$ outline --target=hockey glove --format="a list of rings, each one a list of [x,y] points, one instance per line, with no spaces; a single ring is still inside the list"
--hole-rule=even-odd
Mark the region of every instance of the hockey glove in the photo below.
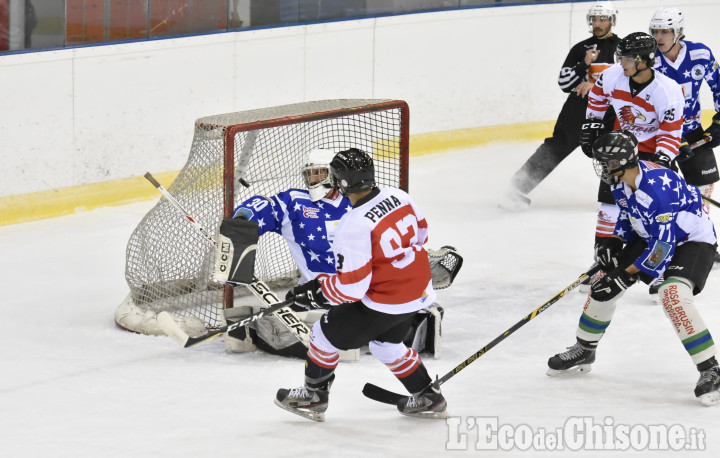
[[[631,286],[637,281],[635,277],[631,276],[625,269],[616,268],[594,283],[591,288],[591,298],[598,302],[606,302],[615,298]]]
[[[680,146],[678,151],[677,162],[683,162],[694,157],[694,153],[692,149],[685,138],[686,137],[682,137]]]
[[[607,237],[598,242],[595,247],[595,261],[599,263],[604,271],[608,271],[617,267],[618,267],[618,260],[623,248],[623,243],[621,239],[617,237]]]
[[[713,116],[711,125],[705,130],[703,135],[712,137],[711,141],[705,145],[709,148],[714,148],[720,145],[720,111]]]
[[[592,147],[596,140],[605,133],[604,125],[602,121],[594,118],[589,118],[584,121],[581,127],[580,140],[580,145],[583,152],[588,158],[593,158]]]
[[[295,305],[305,310],[311,310],[321,308],[327,308],[331,305],[324,296],[322,292],[320,281],[318,279],[314,279],[306,283],[298,285],[291,289],[285,298],[294,300]]]
[[[662,152],[656,152],[654,157],[653,158],[653,162],[664,167],[671,169],[672,167],[672,163],[673,159],[670,158],[666,153]]]

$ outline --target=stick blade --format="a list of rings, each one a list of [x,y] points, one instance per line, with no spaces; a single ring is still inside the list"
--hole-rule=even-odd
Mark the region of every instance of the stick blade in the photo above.
[[[370,383],[366,383],[363,389],[362,394],[371,399],[383,403],[387,404],[396,405],[404,396],[385,389]]]
[[[182,330],[173,318],[168,312],[163,311],[158,314],[157,321],[160,328],[167,335],[180,345],[185,347],[190,339],[189,335]]]

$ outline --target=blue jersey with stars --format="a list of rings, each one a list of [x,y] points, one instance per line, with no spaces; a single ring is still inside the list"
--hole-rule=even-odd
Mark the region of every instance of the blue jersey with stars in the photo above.
[[[651,162],[639,161],[640,172],[635,182],[636,192],[623,182],[612,186],[612,193],[620,209],[620,214],[614,233],[629,243],[637,237],[641,237],[648,245],[645,251],[634,263],[637,268],[655,278],[663,273],[671,261],[677,246],[689,241],[713,244],[717,243],[713,224],[708,215],[703,209],[702,196],[697,187],[687,184],[684,179],[671,170]]]
[[[237,207],[234,214],[236,217],[240,208],[248,208],[252,214],[249,219],[258,222],[260,235],[269,232],[277,233],[284,237],[301,274],[300,283],[304,283],[315,278],[321,273],[335,273],[335,260],[331,247],[336,225],[340,218],[352,208],[350,202],[337,192],[329,198],[324,198],[316,202],[312,201],[307,190],[289,189],[271,197],[255,196],[248,199]]]
[[[700,120],[701,110],[699,98],[700,87],[703,79],[707,82],[713,94],[715,111],[720,112],[720,72],[718,64],[709,48],[703,44],[687,41],[681,41],[682,47],[675,62],[669,61],[662,53],[658,53],[655,63],[655,69],[677,82],[682,88],[685,99],[683,135],[702,126]]]

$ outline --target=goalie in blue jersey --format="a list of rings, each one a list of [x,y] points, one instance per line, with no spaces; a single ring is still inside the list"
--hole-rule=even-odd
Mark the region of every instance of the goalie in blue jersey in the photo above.
[[[606,238],[596,246],[596,260],[606,274],[594,282],[576,331],[577,342],[566,351],[551,357],[548,362],[548,375],[589,372],[600,340],[611,323],[618,299],[638,280],[648,283],[664,274],[664,280],[659,288],[659,295],[665,312],[682,344],[700,373],[694,392],[704,405],[713,405],[720,402],[720,373],[713,339],[694,302],[694,296],[702,291],[712,266],[718,240],[712,222],[703,207],[702,196],[697,187],[689,184],[680,176],[671,170],[655,163],[638,159],[638,139],[630,131],[618,130],[601,136],[592,146],[595,169],[600,178],[611,186],[612,193],[620,209],[620,215],[612,237]]]

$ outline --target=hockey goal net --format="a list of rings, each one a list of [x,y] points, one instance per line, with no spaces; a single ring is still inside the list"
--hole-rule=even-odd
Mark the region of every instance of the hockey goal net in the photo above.
[[[270,196],[290,188],[305,188],[299,171],[305,155],[313,148],[360,148],[374,157],[377,185],[396,187],[407,190],[409,108],[404,101],[352,99],[316,101],[199,118],[195,123],[194,136],[188,160],[168,190],[194,219],[214,236],[223,217],[231,216],[235,206],[254,195]],[[121,328],[146,334],[162,334],[155,316],[162,311],[168,311],[188,333],[194,336],[223,325],[222,309],[232,307],[235,297],[248,294],[246,288],[225,286],[214,281],[215,249],[163,196],[140,222],[130,237],[126,251],[126,280],[131,291],[115,312],[115,321]],[[279,234],[269,233],[261,237],[258,245],[255,270],[255,276],[274,288],[289,287],[297,281],[298,271],[284,240]]]

